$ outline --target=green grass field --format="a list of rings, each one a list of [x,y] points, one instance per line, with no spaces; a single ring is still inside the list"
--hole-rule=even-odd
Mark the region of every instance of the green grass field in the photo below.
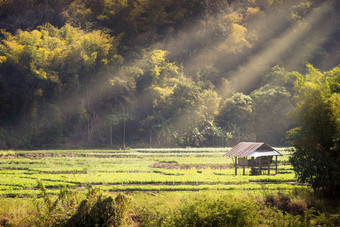
[[[297,183],[292,169],[288,162],[289,149],[277,148],[284,155],[278,158],[278,174],[274,175],[251,176],[246,168],[246,176],[240,175],[235,176],[231,158],[223,157],[228,148],[188,148],[184,149],[142,149],[120,150],[49,150],[27,151],[0,151],[0,196],[5,197],[22,197],[39,194],[40,192],[37,187],[37,180],[42,181],[49,193],[54,194],[58,193],[59,188],[66,186],[78,190],[82,190],[88,185],[110,192],[123,191],[182,191],[219,190],[258,191],[263,189],[272,190],[291,190],[297,187],[307,187]]]
[[[249,168],[243,176],[241,167],[237,176],[235,176],[232,158],[222,157],[229,148],[187,148],[185,149],[141,149],[119,150],[49,150],[27,151],[0,151],[0,226],[73,226],[74,223],[87,222],[88,226],[94,226],[100,218],[114,216],[113,223],[118,226],[211,226],[213,222],[217,226],[311,226],[315,225],[334,226],[340,224],[340,217],[337,213],[338,202],[330,206],[328,200],[323,201],[314,196],[310,187],[296,182],[295,175],[289,162],[290,148],[276,148],[284,155],[278,158],[278,173],[274,175],[250,175]]]

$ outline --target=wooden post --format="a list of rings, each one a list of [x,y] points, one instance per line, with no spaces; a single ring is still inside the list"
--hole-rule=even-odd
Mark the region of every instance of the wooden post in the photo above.
[[[260,157],[259,160],[259,175],[262,175],[262,165],[261,161],[262,157]]]
[[[245,175],[245,166],[243,166],[243,175]]]
[[[277,174],[277,156],[275,156],[276,158],[275,164],[276,162],[275,166],[276,164],[275,169],[275,174]]]
[[[235,175],[237,175],[237,157],[235,157]]]
[[[254,157],[252,157],[251,162],[251,173],[254,174]]]
[[[270,170],[271,162],[270,164],[271,158],[270,156],[267,157],[268,165],[268,175],[270,175]]]

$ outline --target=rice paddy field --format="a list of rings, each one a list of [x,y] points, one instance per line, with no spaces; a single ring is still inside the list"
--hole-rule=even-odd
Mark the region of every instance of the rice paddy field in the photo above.
[[[309,186],[297,183],[292,167],[288,162],[291,148],[275,148],[284,155],[278,158],[278,173],[274,175],[250,175],[250,169],[246,169],[246,174],[242,175],[241,168],[236,177],[232,159],[228,157],[222,157],[230,148],[197,148],[169,149],[141,149],[119,150],[48,150],[26,151],[0,151],[0,197],[27,197],[39,195],[40,191],[37,187],[37,182],[41,181],[45,186],[49,194],[58,194],[60,188],[67,187],[77,190],[83,190],[89,185],[107,192],[129,192],[148,191],[152,192],[171,191],[199,191],[214,190],[256,193],[262,190],[283,191],[289,191],[295,188],[305,188]],[[273,167],[271,174],[275,172]]]
[[[0,151],[0,226],[160,226],[323,226],[340,226],[339,205],[336,201],[320,200],[312,194],[310,186],[298,183],[289,160],[292,148],[276,148],[283,156],[278,157],[278,172],[272,167],[271,175],[250,175],[250,169],[246,169],[245,176],[240,168],[236,177],[232,158],[222,156],[231,148],[196,148],[174,149],[163,149],[96,150],[48,150],[26,151]]]

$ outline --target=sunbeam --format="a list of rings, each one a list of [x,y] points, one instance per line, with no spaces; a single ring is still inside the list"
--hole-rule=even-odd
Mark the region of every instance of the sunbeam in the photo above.
[[[241,66],[238,72],[233,73],[232,80],[233,85],[236,91],[242,91],[246,90],[266,71],[274,64],[285,54],[298,42],[305,36],[314,33],[310,29],[316,24],[332,10],[334,6],[334,2],[326,2],[319,8],[313,11],[302,23],[298,23],[291,29],[275,39],[268,43],[266,48],[262,51],[254,56],[251,56],[249,61],[245,65]],[[332,24],[332,23],[324,27],[325,35],[326,37],[339,23]],[[296,60],[300,58],[299,56],[295,56]]]
[[[174,131],[194,128],[213,121],[224,101],[238,92],[249,94],[260,87],[261,79],[276,65],[280,65],[289,71],[296,70],[301,71],[307,61],[316,62],[327,69],[337,64],[339,57],[338,48],[340,44],[335,42],[340,19],[337,13],[338,3],[332,0],[312,3],[291,1],[277,2],[271,1],[259,3],[247,2],[219,1],[219,8],[203,13],[200,18],[195,17],[185,20],[182,24],[174,25],[170,29],[158,28],[162,32],[146,45],[134,46],[139,38],[132,39],[130,34],[119,34],[114,38],[108,34],[111,30],[93,31],[86,42],[82,43],[78,52],[73,57],[84,56],[80,68],[72,64],[72,58],[66,59],[67,63],[65,67],[75,67],[74,71],[56,71],[58,67],[48,68],[47,72],[52,79],[62,75],[64,81],[59,81],[58,89],[63,92],[72,81],[72,89],[67,91],[69,95],[63,95],[51,101],[44,94],[49,85],[40,89],[35,89],[32,112],[21,114],[21,121],[16,123],[16,128],[28,137],[36,134],[29,121],[38,109],[42,110],[51,104],[59,108],[62,121],[83,121],[80,136],[87,134],[89,145],[93,134],[98,134],[99,141],[106,141],[108,128],[112,131],[113,125],[105,120],[110,115],[134,114],[132,122],[136,134],[160,130],[166,131],[165,127]],[[53,51],[58,54],[52,41],[45,52],[39,46],[33,58],[41,55],[36,62],[21,62],[21,59],[13,59],[23,65],[30,64],[22,68],[44,77],[46,73],[42,68],[47,66],[38,61],[49,60],[44,54]],[[111,55],[97,63],[99,58],[110,45],[114,46]],[[94,37],[112,42],[100,49]],[[203,100],[208,97],[214,97],[211,106]],[[45,121],[44,127],[54,126],[54,121]],[[183,94],[175,94],[176,89],[183,85]],[[58,42],[73,43],[66,36]],[[335,46],[333,50],[327,46],[329,38]],[[69,29],[76,29],[67,24],[63,29],[66,34]],[[20,48],[7,41],[3,42],[11,48]],[[79,29],[72,31],[84,35],[87,31]],[[193,100],[184,100],[187,91]],[[153,21],[142,15],[143,21]],[[6,56],[0,56],[0,61],[6,61]],[[183,103],[171,106],[175,100]],[[112,65],[108,66],[108,59],[112,60]],[[74,119],[77,114],[83,119]],[[146,135],[138,136],[142,141]],[[158,32],[153,27],[150,32]],[[146,37],[153,37],[146,32]],[[324,52],[326,46],[330,51]],[[126,123],[124,119],[124,134]],[[60,34],[55,40],[64,35]],[[169,132],[168,137],[174,136]],[[130,36],[130,40],[123,40]],[[35,41],[36,37],[28,42]],[[92,67],[97,64],[101,67]],[[55,28],[53,32],[60,31]],[[36,97],[44,97],[44,100]]]

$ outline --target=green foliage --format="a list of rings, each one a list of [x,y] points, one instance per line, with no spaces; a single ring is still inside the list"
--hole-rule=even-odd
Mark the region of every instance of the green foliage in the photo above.
[[[209,141],[205,142],[208,144],[212,142],[213,146],[217,146],[215,145],[222,146],[222,147],[226,145],[226,143],[228,140],[233,138],[233,136],[231,132],[227,132],[223,129],[215,124],[213,120],[207,123],[209,124],[204,128],[203,133],[207,140]]]
[[[338,30],[336,26],[338,4],[334,2],[312,1],[301,0],[292,2],[265,0],[260,1],[152,0],[87,0],[33,1],[5,0],[0,3],[0,27],[1,31],[0,52],[0,125],[8,133],[0,143],[2,146],[19,148],[104,146],[120,144],[122,131],[126,131],[126,143],[147,145],[196,146],[215,146],[225,144],[228,137],[231,145],[241,140],[261,140],[277,145],[284,145],[285,140],[281,134],[291,126],[285,115],[291,106],[287,99],[298,91],[292,88],[303,81],[302,75],[296,72],[287,73],[283,67],[270,67],[277,64],[303,72],[302,66],[307,60],[325,68],[334,66],[336,57],[332,48],[337,45]],[[237,103],[234,113],[227,113],[232,104],[224,102],[237,92],[253,99],[247,114]],[[129,114],[134,117],[125,125],[108,123],[106,118],[114,112]],[[240,82],[234,76],[244,72],[254,77],[248,89],[236,90],[235,82]],[[217,140],[214,133],[206,128],[213,119],[221,137]],[[328,11],[327,22],[311,19],[308,15],[320,15]],[[51,123],[46,122],[45,114],[52,108],[56,110]],[[338,90],[339,79],[329,81],[330,90]],[[271,131],[267,124],[276,116],[280,119]],[[332,108],[337,108],[338,98],[335,94],[330,100]],[[283,53],[276,53],[285,42],[289,44]],[[320,31],[324,38],[317,37],[312,31]],[[277,107],[274,111],[266,111],[269,105]],[[328,76],[337,78],[335,71]],[[280,111],[284,105],[286,110]]]
[[[291,165],[283,165],[279,163],[287,163],[289,154],[279,149],[285,156],[279,157],[278,175],[272,176],[250,176],[248,168],[245,176],[235,178],[231,158],[221,158],[229,148],[177,148],[175,149],[149,149],[127,150],[59,150],[2,152],[0,179],[0,194],[6,196],[23,196],[40,194],[35,184],[37,179],[44,181],[46,192],[53,195],[58,194],[58,187],[75,187],[80,190],[84,189],[85,185],[89,184],[106,191],[184,191],[203,190],[238,191],[242,190],[255,192],[261,190],[263,182],[268,190],[290,190],[294,188],[307,186],[286,184],[286,182],[295,182],[295,177]]]
[[[291,127],[292,122],[288,118],[287,113],[293,109],[290,93],[284,87],[278,86],[274,86],[268,84],[252,92],[251,95],[254,105],[254,128],[256,132],[256,141],[265,141],[272,145],[278,145],[284,143],[283,139],[287,130]]]
[[[173,63],[168,63],[166,56],[167,52],[162,50],[153,50],[143,54],[143,59],[140,64],[142,74],[136,76],[137,93],[141,94],[143,98],[141,103],[138,107],[139,115],[144,118],[142,122],[143,127],[141,132],[148,132],[151,141],[154,134],[158,143],[168,144],[172,143],[184,146],[200,146],[205,139],[201,132],[206,121],[213,119],[218,110],[219,100],[218,94],[214,91],[210,89],[201,89],[189,78],[183,74],[180,68]]]
[[[75,193],[71,191],[67,188],[61,188],[58,197],[55,201],[52,200],[45,187],[41,181],[39,181],[37,186],[41,191],[43,201],[36,200],[37,217],[31,221],[36,225],[51,225],[58,224],[62,223],[65,219],[68,219],[70,214],[74,211],[76,204],[76,197]]]
[[[139,211],[143,217],[143,221],[141,224],[144,226],[154,225],[171,226],[221,226],[226,225],[239,226],[237,225],[255,226],[257,222],[256,216],[251,216],[257,212],[257,205],[249,199],[233,199],[229,196],[224,194],[216,196],[211,193],[202,193],[200,194],[194,194],[191,196],[186,196],[178,203],[176,200],[176,207],[162,207],[162,204],[153,204],[154,208],[149,202],[148,207],[143,207],[144,209]]]
[[[272,193],[267,191],[268,195],[263,198],[262,196],[255,196],[247,194],[236,194],[232,195],[228,193],[204,192],[199,192],[187,194],[181,193],[171,193],[154,195],[152,200],[142,195],[134,196],[140,200],[135,206],[137,206],[139,215],[142,220],[141,226],[224,226],[226,225],[239,226],[308,226],[317,223],[327,223],[332,226],[337,223],[336,217],[327,222],[326,218],[331,216],[327,213],[316,211],[315,207],[307,210],[306,203],[298,196],[279,193]],[[290,213],[271,206],[271,204],[265,201],[267,197],[270,202],[274,197],[275,205],[279,205],[287,204],[284,206],[289,208]],[[315,204],[309,204],[311,207]]]
[[[19,148],[21,145],[22,147],[22,140],[20,140],[14,136],[12,135],[11,135],[10,131],[0,127],[0,148],[3,149],[7,149],[14,148],[12,149]]]
[[[105,197],[97,190],[89,187],[85,199],[80,202],[79,201],[80,194],[67,188],[61,188],[57,198],[53,201],[48,194],[43,184],[39,180],[38,187],[42,193],[43,201],[36,200],[37,208],[37,217],[32,220],[33,224],[41,226],[51,225],[66,226],[91,226],[95,225],[106,226],[120,226],[124,224],[129,201],[127,196],[120,194],[118,194],[114,200],[111,196]]]
[[[63,131],[63,117],[67,120],[72,118],[66,113],[70,112],[69,107],[58,103],[58,98],[74,96],[75,91],[86,89],[89,96],[89,84],[93,84],[97,75],[94,71],[107,67],[111,67],[120,62],[120,58],[116,53],[116,49],[113,38],[98,31],[87,32],[74,28],[68,24],[59,29],[49,25],[41,26],[32,31],[20,31],[15,35],[4,32],[5,37],[0,44],[0,53],[2,60],[0,64],[2,83],[9,87],[14,86],[14,90],[5,89],[1,98],[2,119],[1,123],[9,124],[20,123],[22,132],[29,141],[30,147],[38,147],[58,144]],[[68,105],[73,105],[72,112],[82,113],[85,106],[79,105],[79,101],[75,98],[68,101]],[[81,127],[81,121],[72,123],[68,122],[68,128]],[[19,104],[14,106],[8,104],[12,102]],[[88,104],[84,111],[89,111]],[[80,98],[84,94],[79,94]],[[21,112],[27,113],[25,116]],[[32,124],[27,123],[32,120]]]
[[[104,226],[122,226],[125,222],[125,214],[127,206],[128,199],[125,195],[119,194],[115,199],[115,200],[111,197],[104,198],[100,195],[96,195],[95,191],[90,191],[86,199],[81,202],[74,215],[63,224],[63,226],[91,226],[95,225]]]
[[[231,143],[231,144],[235,144],[239,142],[244,140],[246,141],[250,141],[254,140],[253,113],[253,101],[251,97],[240,93],[235,93],[232,97],[225,100],[224,101],[218,116],[218,124],[227,131],[232,133],[233,137]]]
[[[338,93],[330,88],[330,84],[334,83],[335,78],[339,78],[338,67],[329,72],[323,73],[316,69],[311,65],[307,65],[308,69],[308,74],[306,74],[303,82],[295,85],[299,92],[296,96],[298,102],[295,110],[294,115],[300,127],[291,131],[289,136],[293,138],[293,143],[296,149],[291,158],[292,164],[299,180],[310,183],[315,190],[323,190],[326,194],[334,196],[338,195],[339,181],[338,174],[339,148],[336,144],[340,129],[338,105],[333,105],[333,98],[338,96]]]
[[[243,192],[189,192],[132,193],[128,196],[123,194],[118,194],[113,201],[108,202],[112,197],[102,197],[97,193],[87,194],[79,193],[80,201],[86,201],[86,205],[92,202],[94,206],[84,209],[80,211],[79,203],[76,204],[77,210],[73,209],[69,211],[68,217],[73,217],[62,222],[29,222],[37,219],[36,213],[34,213],[33,202],[30,198],[20,198],[8,199],[0,198],[1,202],[5,207],[0,207],[0,224],[6,226],[14,226],[49,225],[68,226],[66,223],[73,218],[77,214],[79,218],[81,211],[87,215],[81,219],[77,219],[77,226],[90,226],[101,223],[100,220],[108,220],[101,215],[114,208],[108,215],[111,219],[103,226],[130,226],[134,225],[143,226],[182,226],[186,224],[190,226],[221,226],[232,223],[233,225],[242,224],[248,226],[308,226],[317,224],[320,225],[335,226],[339,224],[339,214],[324,210],[330,208],[330,204],[323,200],[323,205],[318,205],[310,200],[321,201],[309,192],[302,190],[296,190],[293,194],[273,193],[269,191],[263,191],[267,194],[264,197],[260,194],[246,194]],[[288,206],[292,213],[282,211],[266,202],[266,198],[274,198],[276,205],[285,203],[282,201],[288,201]],[[125,218],[118,218],[120,206],[126,211],[122,213]],[[301,195],[308,195],[309,199],[303,201]],[[115,221],[111,222],[114,219],[112,214],[117,215]],[[302,211],[304,212],[294,214],[295,211]],[[91,222],[84,222],[91,217]],[[304,208],[307,203],[309,209]],[[58,214],[63,214],[60,209]],[[38,202],[42,204],[42,198]],[[100,210],[103,213],[96,213]],[[80,204],[85,204],[85,202],[80,202]]]
[[[338,216],[330,216],[325,209],[330,203],[321,203],[319,199],[312,194],[309,186],[296,184],[292,166],[286,164],[291,151],[286,151],[282,148],[276,148],[286,156],[279,157],[278,175],[250,176],[248,169],[245,176],[240,175],[235,177],[231,159],[222,157],[229,148],[171,148],[167,149],[107,150],[54,150],[32,151],[4,151],[0,164],[0,204],[0,221],[6,222],[2,217],[7,217],[7,223],[27,225],[70,225],[86,223],[91,226],[97,223],[110,223],[114,225],[163,225],[168,226],[181,225],[205,225],[229,223],[252,226],[265,225],[283,225],[303,223],[317,219],[319,223],[336,223]],[[307,209],[315,207],[313,212]],[[41,180],[37,187],[37,179]],[[21,201],[29,203],[21,205]],[[18,201],[17,205],[11,203]],[[127,192],[128,196],[121,193]],[[86,186],[91,184],[93,188]]]
[[[307,210],[307,205],[305,201],[300,199],[297,199],[291,200],[290,196],[282,193],[278,193],[276,194],[271,194],[266,196],[265,201],[268,205],[275,207],[280,210],[286,213],[287,212],[294,215],[303,215]]]
[[[246,225],[249,226],[256,224],[256,218],[251,218],[251,214],[256,210],[255,204],[249,201],[245,200],[241,202],[235,201],[228,197],[214,198],[204,197],[206,198],[194,198],[184,202],[180,205],[179,212],[173,216],[175,216],[173,221],[174,225],[179,226],[219,226],[223,225],[242,226]]]
[[[30,142],[32,146],[37,147],[41,147],[45,146],[49,144],[58,144],[60,141],[62,133],[62,117],[61,112],[58,106],[51,104],[46,104],[41,111],[41,117],[38,121],[36,118],[32,125],[32,130],[36,130],[36,134],[33,134],[33,137]]]
[[[2,0],[0,6],[0,149],[106,146],[120,144],[123,136],[123,145],[162,146],[223,146],[245,140],[259,140],[278,145],[285,144],[282,132],[290,128],[290,122],[285,116],[294,101],[298,102],[295,114],[297,128],[291,130],[290,136],[296,147],[291,160],[300,180],[312,184],[315,190],[328,190],[333,195],[339,190],[340,170],[339,164],[340,133],[339,129],[340,101],[339,89],[340,85],[339,66],[328,72],[321,73],[310,65],[306,77],[297,72],[287,73],[282,66],[269,67],[277,64],[302,72],[306,60],[325,70],[336,65],[339,30],[337,25],[339,4],[335,1],[305,0],[287,1],[262,0],[258,1],[154,0],[26,0]],[[221,190],[259,191],[261,186],[250,182],[281,182],[267,185],[270,190],[290,190],[298,186],[281,183],[295,180],[291,166],[279,165],[279,175],[236,178],[221,156],[225,150],[193,150],[189,152],[178,149],[174,152],[168,150],[161,155],[153,151],[57,151],[9,153],[1,152],[0,195],[23,196],[38,194],[35,179],[45,180],[46,189],[41,185],[43,200],[34,225],[54,225],[63,223],[73,215],[71,226],[79,219],[89,225],[100,224],[122,225],[126,204],[123,196],[105,198],[95,195],[83,202],[77,211],[73,204],[75,196],[64,188],[56,201],[48,193],[58,194],[56,188],[61,186],[80,187],[89,182],[108,191]],[[249,217],[258,215],[257,204],[244,202],[256,210],[249,214],[240,203],[229,198],[224,198],[228,203],[211,198],[212,202],[197,198],[203,205],[201,209],[197,201],[184,200],[177,210],[171,210],[172,218],[159,211],[159,219],[146,218],[145,222],[160,224],[217,225],[309,225],[309,215],[302,200],[292,199],[286,204],[285,196],[275,194],[274,210],[263,207],[260,217],[264,220],[254,219],[254,224]],[[253,82],[242,91],[234,83],[240,82],[234,76],[245,72]],[[324,214],[314,223],[331,225],[335,219]],[[156,166],[165,164],[169,169],[155,170]],[[289,161],[284,156],[279,163]],[[0,220],[0,225],[6,225],[6,220]]]
[[[114,48],[112,44],[113,39],[107,35],[103,34],[99,31],[95,31],[86,33],[67,24],[59,29],[49,25],[41,26],[31,32],[25,31],[20,31],[15,36],[5,33],[6,39],[2,40],[1,53],[4,59],[1,63],[16,64],[19,70],[22,70],[34,77],[38,79],[47,79],[54,83],[59,83],[64,80],[60,77],[75,73],[80,73],[82,69],[87,70],[110,63],[115,61]]]

